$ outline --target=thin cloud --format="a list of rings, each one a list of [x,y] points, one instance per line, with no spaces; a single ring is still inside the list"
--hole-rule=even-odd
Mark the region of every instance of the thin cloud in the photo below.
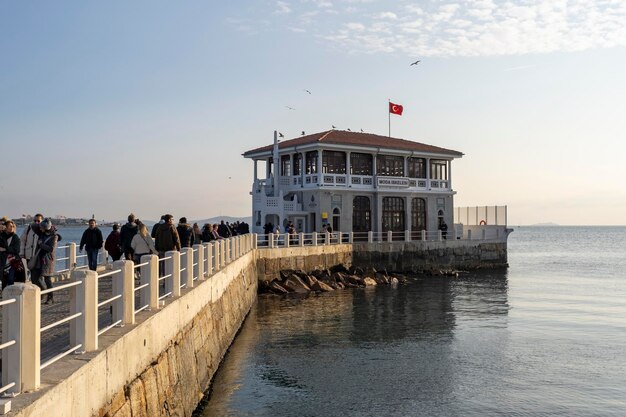
[[[475,56],[516,55],[571,51],[626,46],[626,0],[513,0],[497,3],[492,0],[445,0],[434,2],[400,2],[394,5],[385,4],[385,9],[381,11],[379,3],[368,0],[311,0],[290,3],[279,1],[275,3],[275,14],[295,13],[301,26],[307,26],[307,32],[330,43],[335,47],[354,53],[377,53],[398,52],[422,56]],[[318,15],[320,8],[335,11],[341,10],[345,13]]]
[[[507,68],[503,71],[516,71],[528,69],[537,67],[536,63],[531,65],[527,65],[519,66],[508,68]]]

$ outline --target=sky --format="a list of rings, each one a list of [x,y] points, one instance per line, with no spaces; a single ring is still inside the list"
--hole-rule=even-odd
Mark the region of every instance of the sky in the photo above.
[[[331,125],[385,135],[388,128],[387,100],[404,105],[403,116],[392,116],[391,135],[464,152],[463,158],[452,162],[452,182],[457,206],[508,205],[508,224],[626,225],[626,169],[623,160],[626,150],[626,3],[622,0],[412,0],[164,1],[0,1],[0,143],[3,155],[0,173],[0,215],[43,214],[118,220],[133,212],[143,219],[156,219],[166,212],[196,220],[221,215],[250,216],[253,163],[240,155],[245,151],[272,143],[274,129],[283,133],[286,139],[330,129]]]

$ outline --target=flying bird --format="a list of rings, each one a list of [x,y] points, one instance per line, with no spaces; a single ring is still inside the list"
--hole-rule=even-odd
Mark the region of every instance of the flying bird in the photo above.
[[[417,65],[422,61],[418,60],[410,64],[410,66]]]
[[[350,128],[346,128],[348,129],[346,130],[351,132],[351,129]]]
[[[302,90],[306,92],[309,94],[310,94],[312,93],[308,90],[306,89]]]
[[[363,133],[364,133],[363,129],[360,129],[360,132]]]
[[[291,110],[295,110],[295,108],[288,106],[284,106],[288,109]]]
[[[301,134],[303,137],[305,135],[305,131],[302,131]]]
[[[332,127],[332,129],[336,129],[336,126],[335,125],[331,125]]]
[[[278,136],[282,138],[284,138],[284,135],[280,132],[278,132]]]

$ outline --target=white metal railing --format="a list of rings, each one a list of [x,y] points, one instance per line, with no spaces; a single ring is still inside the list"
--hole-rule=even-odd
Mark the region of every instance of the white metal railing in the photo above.
[[[0,346],[3,367],[0,394],[15,395],[22,391],[35,390],[40,386],[40,372],[70,354],[94,351],[98,349],[99,338],[112,329],[135,323],[136,315],[146,310],[156,311],[164,306],[168,299],[181,296],[181,290],[192,291],[193,287],[255,248],[257,239],[253,233],[207,243],[199,244],[181,251],[166,252],[160,259],[155,255],[144,255],[138,264],[128,260],[114,261],[111,270],[100,273],[76,265],[76,259],[87,255],[76,256],[76,244],[72,243],[58,248],[59,253],[64,254],[56,259],[60,262],[69,262],[70,279],[64,284],[42,291],[33,284],[18,283],[7,287],[0,302],[3,323],[2,342]],[[61,291],[69,291],[69,315],[42,326],[41,296]],[[52,357],[43,361],[40,355],[43,334],[60,326],[69,324],[69,344],[60,351],[51,352]],[[99,301],[99,283],[108,284],[110,280],[111,295],[106,300]],[[106,310],[110,309],[111,319],[108,325],[100,327],[99,318]]]
[[[88,269],[87,254],[78,254],[76,242],[57,247],[55,253],[55,273],[59,273],[70,272],[75,269]],[[101,248],[98,253],[98,266],[107,265],[108,263],[108,252],[103,248]]]
[[[473,207],[456,207],[454,210],[454,223],[458,224],[462,224],[466,226],[486,225],[501,226],[507,226],[508,222],[508,211],[507,206],[475,206]]]

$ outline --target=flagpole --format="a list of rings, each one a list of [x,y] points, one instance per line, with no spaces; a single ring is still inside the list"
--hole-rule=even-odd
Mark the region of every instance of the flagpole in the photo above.
[[[390,108],[390,99],[388,99],[388,120],[389,130],[388,137],[390,137],[390,113],[391,115]]]

